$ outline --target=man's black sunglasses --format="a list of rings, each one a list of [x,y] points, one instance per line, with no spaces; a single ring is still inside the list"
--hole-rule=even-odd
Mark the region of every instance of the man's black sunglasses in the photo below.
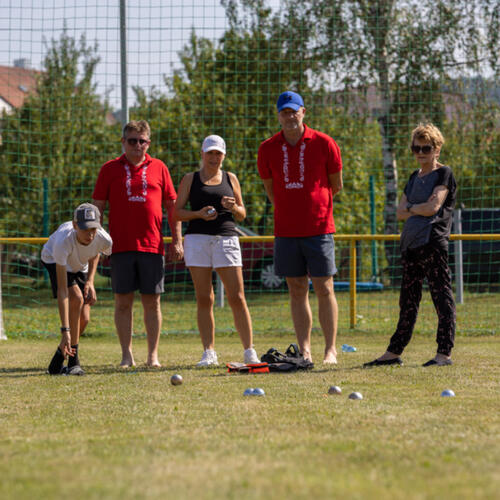
[[[127,143],[132,146],[136,145],[138,143],[142,146],[149,143],[150,142],[149,140],[133,138],[129,138],[125,140],[127,141]]]
[[[428,145],[422,146],[413,145],[412,144],[411,149],[412,152],[417,154],[421,152],[424,154],[428,154],[432,151],[433,147],[433,146]]]

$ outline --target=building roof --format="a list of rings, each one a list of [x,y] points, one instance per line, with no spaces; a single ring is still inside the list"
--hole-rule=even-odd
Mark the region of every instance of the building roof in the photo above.
[[[39,71],[23,68],[22,67],[0,66],[0,98],[2,99],[14,108],[18,108],[22,106],[25,100],[30,93],[36,92],[37,83],[36,78],[39,73]]]

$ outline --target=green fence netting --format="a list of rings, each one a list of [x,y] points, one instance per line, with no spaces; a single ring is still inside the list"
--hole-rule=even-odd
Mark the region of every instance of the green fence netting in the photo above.
[[[272,235],[272,213],[255,166],[259,143],[279,130],[275,109],[276,97],[285,89],[298,90],[305,99],[307,124],[332,136],[341,148],[344,167],[344,188],[333,202],[338,234],[397,234],[400,230],[394,211],[406,180],[416,166],[408,147],[411,130],[421,121],[431,121],[440,127],[446,140],[440,160],[452,167],[458,182],[457,204],[463,233],[500,234],[500,89],[498,77],[498,2],[461,0],[446,1],[284,0],[184,0],[129,2],[27,1],[0,0],[0,237],[44,237],[57,229],[79,203],[90,200],[100,165],[121,154],[122,82],[120,39],[120,2],[125,6],[128,107],[130,119],[148,119],[152,129],[151,154],[168,164],[176,188],[185,173],[197,169],[202,138],[213,133],[225,137],[228,152],[224,167],[238,174],[249,216],[241,225],[242,235]],[[40,245],[9,243],[1,246],[3,315],[6,334],[52,331],[43,310],[54,307],[46,278],[39,264]],[[398,308],[399,263],[397,242],[365,241],[357,243],[357,280],[365,285],[357,300],[358,328],[381,331],[381,321],[392,331]],[[492,333],[498,322],[500,241],[464,241],[462,247],[464,302],[459,308],[458,333]],[[242,242],[246,289],[256,331],[292,330],[285,284],[272,273],[272,242],[255,240]],[[183,265],[166,264],[165,331],[196,332],[192,283]],[[336,243],[341,330],[348,327],[349,242]],[[112,301],[106,261],[100,265],[97,284],[104,303]],[[425,297],[419,327],[432,332],[435,321],[430,297]],[[233,328],[228,311],[219,311],[218,330]],[[457,248],[452,243],[450,255],[454,279]],[[111,321],[94,328],[108,332],[114,331]]]

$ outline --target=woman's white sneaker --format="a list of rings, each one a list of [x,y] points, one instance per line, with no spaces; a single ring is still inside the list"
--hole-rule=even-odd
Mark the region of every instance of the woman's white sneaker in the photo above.
[[[216,352],[212,349],[208,349],[206,350],[205,350],[200,361],[198,362],[196,366],[199,367],[217,366],[219,364],[218,361]]]
[[[249,364],[260,363],[261,362],[254,348],[251,348],[244,350],[244,362],[245,364]]]

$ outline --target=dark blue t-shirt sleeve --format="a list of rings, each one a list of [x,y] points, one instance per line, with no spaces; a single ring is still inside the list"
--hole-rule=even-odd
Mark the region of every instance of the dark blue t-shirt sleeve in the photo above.
[[[418,173],[418,171],[414,171],[411,175],[406,185],[405,186],[403,191],[407,198],[408,200],[409,198],[409,194],[411,191],[415,177]]]
[[[456,189],[456,182],[452,172],[451,168],[447,166],[442,166],[438,171],[440,177],[439,177],[437,185],[441,185],[446,186],[450,193],[454,193]]]

